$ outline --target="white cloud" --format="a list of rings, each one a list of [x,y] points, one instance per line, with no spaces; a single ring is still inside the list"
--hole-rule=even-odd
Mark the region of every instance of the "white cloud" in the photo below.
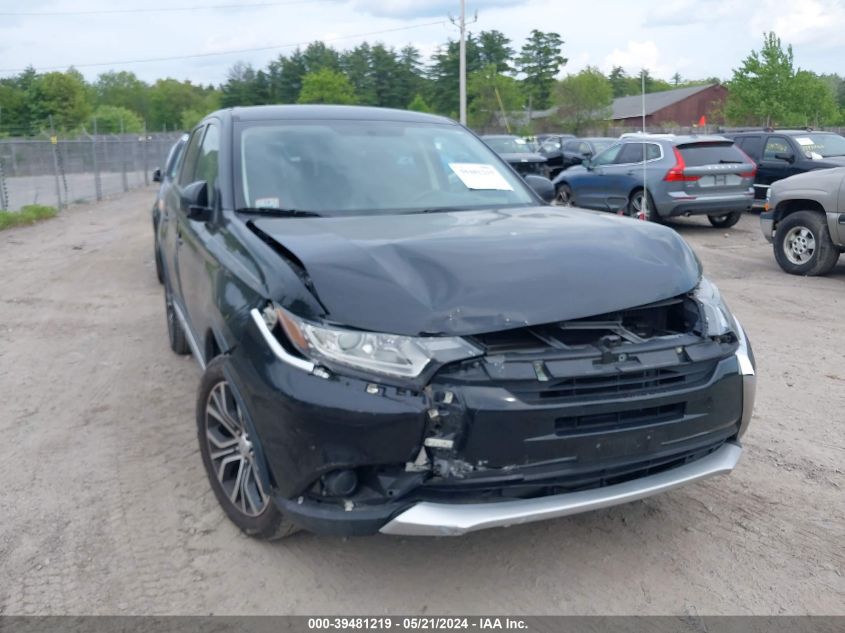
[[[758,36],[763,32],[774,31],[783,41],[794,45],[813,44],[828,47],[841,46],[845,44],[845,7],[841,0],[804,0],[787,4],[779,1],[765,0],[755,13],[750,23],[753,34]]]
[[[354,9],[381,17],[408,18],[434,16],[456,15],[459,11],[459,4],[457,0],[350,0]],[[468,0],[467,5],[467,11],[470,17],[474,11],[478,11],[525,4],[525,0]]]

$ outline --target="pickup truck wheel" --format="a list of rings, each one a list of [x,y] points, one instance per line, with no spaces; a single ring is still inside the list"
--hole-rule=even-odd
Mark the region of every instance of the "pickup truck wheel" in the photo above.
[[[554,200],[554,206],[563,206],[568,207],[575,206],[575,203],[572,190],[569,185],[563,184],[557,190],[556,196]]]
[[[728,228],[737,224],[741,220],[743,213],[740,211],[719,215],[708,215],[708,218],[712,226],[718,228]]]
[[[177,316],[170,291],[165,288],[165,302],[168,337],[171,349],[175,353],[179,355],[186,355],[191,352],[186,335]]]
[[[776,260],[784,271],[791,274],[814,276],[828,274],[837,263],[840,253],[832,241],[823,215],[813,211],[800,211],[789,215],[777,225],[773,247]]]
[[[217,500],[230,520],[249,536],[271,540],[280,539],[297,531],[297,527],[283,516],[262,483],[258,472],[257,459],[253,443],[244,420],[243,412],[235,396],[223,370],[229,358],[221,356],[211,362],[204,373],[198,392],[196,415],[199,446],[205,470]]]
[[[644,194],[644,190],[640,189],[634,192],[631,196],[628,203],[628,215],[633,218],[657,223],[661,223],[662,219],[658,212],[650,194]]]

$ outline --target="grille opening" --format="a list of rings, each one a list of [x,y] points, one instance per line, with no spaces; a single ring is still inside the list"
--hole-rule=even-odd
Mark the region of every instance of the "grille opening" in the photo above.
[[[562,436],[581,434],[586,431],[599,431],[636,426],[643,423],[655,424],[680,419],[686,414],[686,404],[682,402],[675,404],[608,413],[568,417],[559,418],[555,420],[555,435]]]
[[[699,311],[693,302],[684,296],[649,305],[571,321],[483,334],[475,337],[476,341],[485,347],[488,353],[531,352],[550,348],[565,349],[595,345],[607,336],[616,336],[629,343],[639,343],[657,337],[693,332],[699,318]]]

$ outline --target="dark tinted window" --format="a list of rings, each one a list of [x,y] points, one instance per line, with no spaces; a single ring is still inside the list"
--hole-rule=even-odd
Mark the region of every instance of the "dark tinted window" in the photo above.
[[[567,141],[565,145],[565,150],[571,152],[579,152],[580,141]]]
[[[646,153],[646,160],[652,160],[660,157],[660,149],[658,145],[650,143],[645,144],[641,143],[626,143],[623,147],[616,159],[615,164],[643,163],[644,144]]]
[[[764,155],[764,160],[782,160],[777,158],[776,159],[776,154],[794,154],[788,140],[786,138],[778,136],[773,136],[768,138],[765,146]]]
[[[737,163],[747,163],[749,159],[731,142],[714,142],[712,143],[701,143],[679,146],[679,150],[687,166],[692,167],[711,165]]]
[[[756,161],[759,161],[763,148],[763,140],[762,136],[750,136],[737,139],[737,143],[743,151]]]
[[[219,133],[219,127],[215,124],[208,125],[208,127],[203,139],[197,161],[196,175],[195,180],[205,180],[208,184],[209,203],[213,204],[215,197],[215,188],[218,175]]]
[[[184,155],[184,152],[187,145],[187,135],[186,135],[176,143],[171,150],[167,160],[166,174],[169,179],[173,179],[177,174],[181,165],[181,160]]]
[[[194,179],[197,158],[199,153],[200,145],[205,128],[204,126],[198,128],[194,131],[188,144],[180,176],[179,183],[182,187],[196,180]]]

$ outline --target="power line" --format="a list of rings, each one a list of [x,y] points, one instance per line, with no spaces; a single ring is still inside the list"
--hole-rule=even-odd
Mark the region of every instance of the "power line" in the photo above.
[[[65,64],[61,66],[43,67],[35,68],[36,72],[63,70],[72,67],[76,69],[103,66],[117,66],[141,63],[147,63],[228,55],[296,47],[306,46],[312,41],[304,41],[296,43],[278,44],[265,46],[206,53],[199,53],[184,55],[105,62],[74,64]],[[436,21],[380,30],[325,39],[320,41],[328,43],[361,37],[365,37],[420,28],[430,26],[447,24],[445,20]],[[18,73],[27,70],[27,68],[9,68],[0,69],[0,73]]]
[[[305,4],[316,0],[288,0],[283,2],[245,3],[235,4],[204,5],[185,7],[137,8],[90,10],[46,11],[0,12],[0,16],[38,16],[42,17],[54,16],[96,15],[171,12],[181,12],[192,11],[272,7]]]

